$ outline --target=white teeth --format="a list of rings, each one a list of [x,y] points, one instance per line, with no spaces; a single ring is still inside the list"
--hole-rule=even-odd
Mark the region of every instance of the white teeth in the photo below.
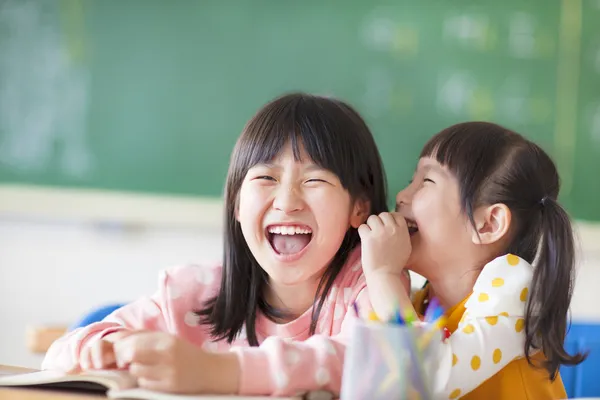
[[[411,221],[407,221],[407,226],[410,228],[417,228],[417,224]]]
[[[306,228],[295,226],[273,226],[269,227],[268,232],[274,234],[288,235],[303,234],[311,234],[312,232],[311,230]]]

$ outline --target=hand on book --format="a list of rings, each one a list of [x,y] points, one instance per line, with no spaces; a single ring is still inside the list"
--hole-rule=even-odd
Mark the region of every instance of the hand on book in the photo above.
[[[131,375],[138,379],[138,385],[143,388],[157,391],[179,393],[237,393],[239,384],[240,368],[237,356],[233,353],[209,353],[201,348],[170,334],[162,332],[144,332],[131,335],[118,340],[114,344],[114,358],[117,366],[128,369]]]
[[[124,330],[112,333],[98,340],[96,340],[83,347],[79,360],[79,364],[69,371],[71,373],[77,373],[89,370],[99,370],[114,369],[118,368],[114,351],[114,343],[117,341],[129,336],[143,332],[144,331],[137,331]]]
[[[79,367],[82,371],[94,369],[113,369],[117,368],[115,355],[113,348],[113,343],[105,340],[101,339],[88,346],[83,348],[80,357],[80,363]]]

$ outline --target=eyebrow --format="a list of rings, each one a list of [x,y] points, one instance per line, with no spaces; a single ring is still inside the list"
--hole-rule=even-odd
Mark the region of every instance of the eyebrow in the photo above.
[[[415,170],[415,174],[419,169],[432,170],[445,176],[448,176],[448,172],[438,165],[432,163],[430,164],[426,164],[419,167]]]
[[[325,172],[329,172],[329,171],[322,167],[316,164],[312,164],[306,168],[307,173],[308,172],[321,171]]]
[[[439,166],[434,164],[429,166],[430,169],[445,175],[447,175],[447,174],[446,170],[445,170]]]
[[[305,169],[306,172],[313,172],[318,171],[329,172],[328,170],[322,167],[317,164],[311,163],[305,163],[303,164],[308,165]],[[267,163],[259,163],[254,166],[255,167],[264,167],[272,169],[280,169],[283,167],[279,164],[270,162],[265,162]]]

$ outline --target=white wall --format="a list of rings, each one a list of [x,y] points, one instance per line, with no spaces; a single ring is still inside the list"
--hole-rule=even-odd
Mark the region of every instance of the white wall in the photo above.
[[[29,353],[25,346],[25,333],[27,326],[43,324],[69,324],[91,308],[105,303],[127,301],[155,291],[158,270],[171,265],[191,262],[210,263],[219,259],[221,254],[220,232],[217,228],[150,229],[133,231],[122,231],[115,227],[58,223],[46,223],[4,218],[0,222],[0,363],[33,367],[38,367],[42,357]],[[600,287],[600,236],[595,234],[596,230],[587,230],[584,240],[588,255],[581,265],[572,308],[574,320],[600,321]]]
[[[42,357],[31,354],[25,347],[25,331],[29,325],[51,324],[68,325],[93,307],[107,303],[129,301],[145,294],[150,294],[157,288],[158,270],[172,265],[191,262],[200,263],[216,262],[221,257],[221,243],[219,231],[213,230],[167,230],[151,229],[134,232],[123,232],[111,227],[100,228],[74,224],[40,223],[0,219],[0,363],[38,368]]]

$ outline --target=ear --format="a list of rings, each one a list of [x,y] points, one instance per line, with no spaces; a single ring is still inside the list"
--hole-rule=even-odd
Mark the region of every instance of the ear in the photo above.
[[[511,220],[511,213],[509,208],[504,204],[499,203],[490,206],[480,207],[474,214],[475,225],[476,229],[472,232],[472,240],[474,244],[492,244],[497,242],[506,236],[510,226]]]
[[[350,224],[353,228],[357,228],[366,221],[369,215],[370,209],[370,201],[363,199],[358,199],[354,202],[354,206],[350,218]]]

